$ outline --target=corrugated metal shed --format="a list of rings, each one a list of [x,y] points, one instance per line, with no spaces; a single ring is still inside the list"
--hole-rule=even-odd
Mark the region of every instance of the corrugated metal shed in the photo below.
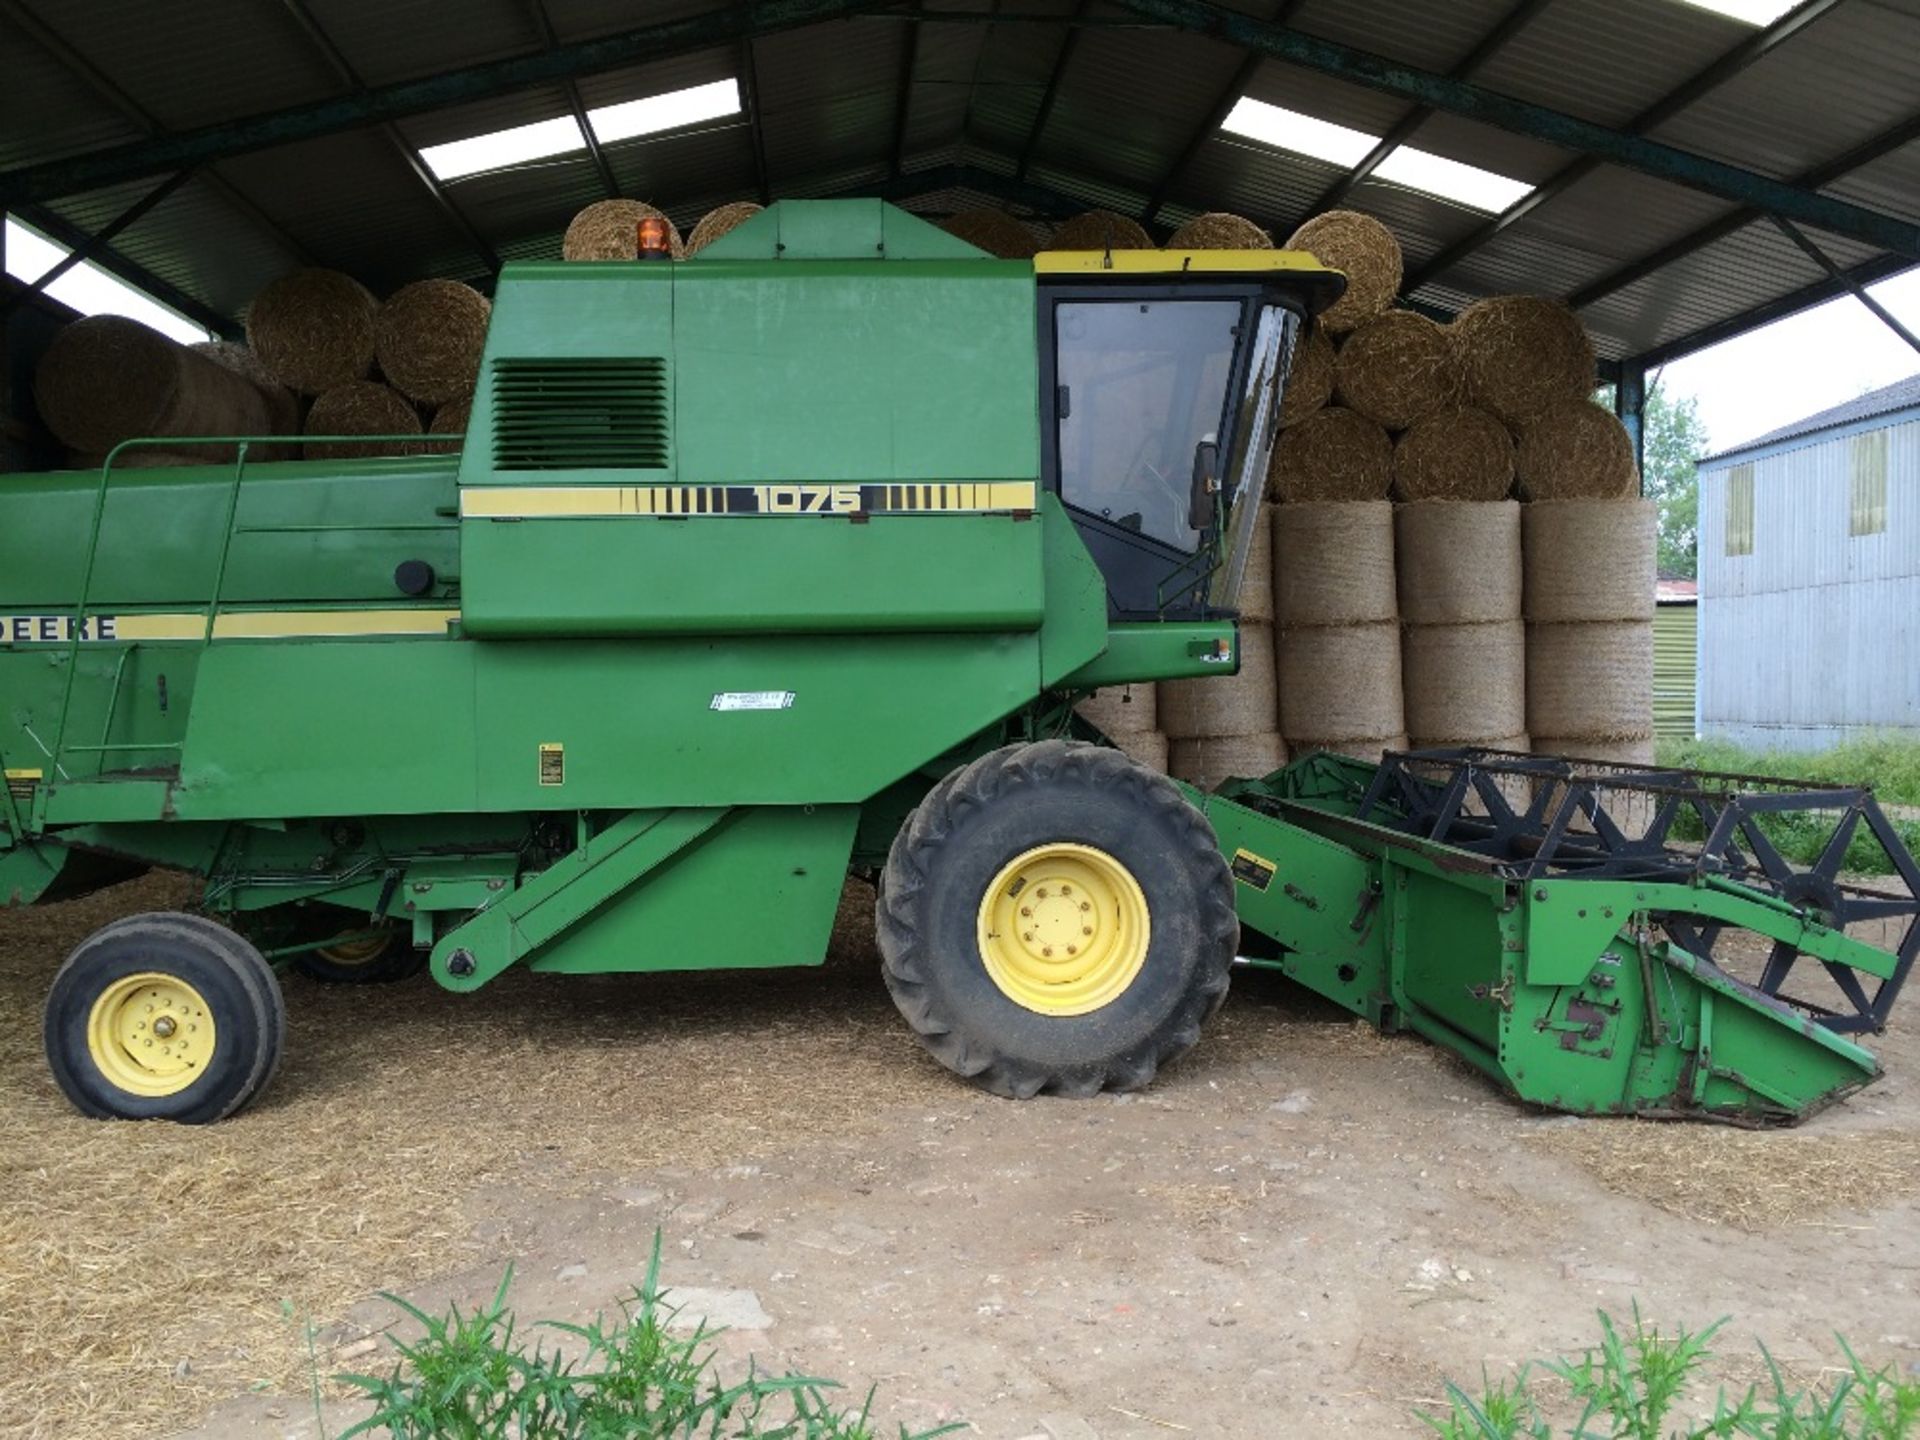
[[[1920,731],[1920,417],[1878,416],[1703,463],[1700,469],[1699,715],[1702,732],[1762,747],[1812,748],[1855,730],[1886,728]],[[1875,522],[1860,523],[1863,498],[1856,488],[1862,448],[1884,445],[1884,502]]]
[[[1449,310],[1480,294],[1519,290],[1570,296],[1612,359],[1659,356],[1843,288],[1757,210],[1702,178],[1707,161],[1867,207],[1907,232],[1809,230],[1836,265],[1870,279],[1920,258],[1920,10],[1913,0],[1805,0],[1764,31],[1678,0],[928,0],[655,0],[284,0],[277,5],[130,7],[108,0],[0,0],[0,202],[39,175],[20,213],[73,241],[107,224],[165,174],[164,166],[63,186],[33,167],[94,161],[125,145],[206,144],[196,179],[112,241],[116,264],[163,279],[205,319],[230,323],[256,288],[296,262],[337,264],[384,288],[432,272],[486,281],[499,260],[553,253],[574,209],[614,191],[654,200],[687,225],[713,203],[746,196],[880,193],[932,212],[959,186],[1037,220],[1095,202],[1135,212],[1165,230],[1201,208],[1237,209],[1284,237],[1335,189],[1397,230],[1422,303]],[[734,75],[752,102],[742,116],[657,135],[437,185],[416,164],[419,147]],[[1502,218],[1221,132],[1218,121],[1242,93],[1489,169],[1552,192]],[[1679,148],[1689,165],[1659,175],[1600,159],[1564,125],[1523,124],[1430,86],[1390,93],[1371,66],[1382,56],[1418,76]],[[309,106],[365,103],[357,121],[316,125]],[[506,81],[466,68],[538,62],[547,69]],[[367,108],[422,81],[436,102]],[[1252,41],[1219,38],[1245,16],[1263,24]],[[1331,61],[1303,48],[1350,46]]]

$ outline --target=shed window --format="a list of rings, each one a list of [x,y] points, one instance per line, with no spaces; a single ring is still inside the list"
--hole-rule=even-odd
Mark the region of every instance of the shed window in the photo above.
[[[1728,471],[1725,523],[1725,554],[1730,557],[1752,555],[1754,543],[1754,468],[1750,463],[1734,467]]]
[[[1888,481],[1888,432],[1883,429],[1854,436],[1850,442],[1850,500],[1849,533],[1852,537],[1885,533],[1887,526]]]

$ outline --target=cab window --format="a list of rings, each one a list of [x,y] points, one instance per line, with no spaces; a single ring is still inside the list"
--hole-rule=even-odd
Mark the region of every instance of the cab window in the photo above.
[[[1070,506],[1184,551],[1194,551],[1202,538],[1189,522],[1192,480],[1197,446],[1218,441],[1243,303],[1237,300],[1091,301],[1064,301],[1055,307],[1058,447],[1061,495]]]

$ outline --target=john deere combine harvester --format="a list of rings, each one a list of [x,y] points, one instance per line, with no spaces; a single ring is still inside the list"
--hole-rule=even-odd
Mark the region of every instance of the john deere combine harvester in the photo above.
[[[778,204],[687,263],[512,266],[503,273],[463,456],[260,465],[236,436],[231,465],[7,477],[0,495],[0,901],[57,900],[156,865],[205,877],[204,911],[123,919],[85,940],[53,981],[44,1030],[54,1075],[87,1114],[213,1121],[263,1085],[283,1042],[278,961],[334,978],[391,978],[424,965],[444,988],[474,991],[515,965],[557,973],[817,964],[849,867],[876,875],[886,979],[909,1024],[950,1068],[1006,1095],[1137,1087],[1196,1041],[1241,949],[1385,1028],[1417,1030],[1542,1106],[1789,1121],[1875,1077],[1875,1061],[1846,1035],[1880,1026],[1920,942],[1910,895],[1852,890],[1838,869],[1864,826],[1912,891],[1920,876],[1866,792],[1804,791],[1477,752],[1391,757],[1379,768],[1319,757],[1207,796],[1138,767],[1071,716],[1092,687],[1233,671],[1236,594],[1258,514],[1280,387],[1300,324],[1343,285],[1305,255],[1268,252],[1061,254],[1001,263],[879,202]],[[1769,816],[1825,813],[1837,837],[1811,869],[1788,866],[1769,838]],[[1785,1000],[1782,987],[1803,955],[1824,969],[1826,1009]]]

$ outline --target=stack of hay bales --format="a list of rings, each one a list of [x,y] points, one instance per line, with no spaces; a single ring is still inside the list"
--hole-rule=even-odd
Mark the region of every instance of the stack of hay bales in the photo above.
[[[372,293],[350,277],[336,271],[310,268],[292,272],[266,286],[247,307],[246,328],[248,347],[279,383],[302,395],[316,395],[336,386],[368,377],[375,360],[375,328],[379,305]]]
[[[1167,681],[1159,687],[1159,724],[1169,738],[1168,773],[1208,789],[1231,777],[1261,777],[1285,763],[1288,753],[1279,733],[1276,693],[1272,534],[1255,532],[1240,592],[1240,670],[1236,676]]]
[[[1527,713],[1536,748],[1545,753],[1635,764],[1653,763],[1652,671],[1657,516],[1655,503],[1641,499],[1573,499],[1535,501],[1525,507],[1525,610],[1528,623]]]
[[[1111,739],[1120,750],[1154,770],[1166,773],[1168,766],[1169,741],[1159,728],[1156,686],[1150,682],[1102,688],[1076,706],[1077,713]]]
[[[1208,250],[1235,249],[1269,250],[1274,248],[1271,236],[1251,220],[1226,212],[1208,212],[1197,216],[1178,227],[1169,238],[1166,248],[1171,250],[1192,249]]]
[[[423,434],[419,411],[395,390],[376,381],[360,380],[334,386],[316,397],[307,417],[305,432],[308,436],[403,436]],[[303,447],[306,459],[348,459],[422,453],[427,447],[417,441],[386,439],[364,443],[310,441]]]
[[[1525,633],[1522,621],[1521,507],[1514,501],[1428,501],[1398,505],[1395,515],[1398,591],[1402,621],[1407,724],[1414,748],[1485,747],[1526,751]]]
[[[472,287],[456,281],[432,278],[405,286],[383,303],[376,315],[376,356],[386,383],[417,404],[434,408],[473,393],[492,308],[489,301]]]
[[[1278,663],[1281,731],[1294,752],[1322,749],[1370,760],[1406,744],[1394,555],[1393,509],[1384,499],[1298,501],[1277,505],[1272,516],[1272,568]]]
[[[76,456],[76,463],[95,468],[118,443],[140,437],[277,434],[273,402],[261,387],[240,372],[123,316],[99,315],[77,320],[59,333],[38,365],[34,381],[35,404],[49,431]],[[127,452],[116,465],[138,468],[171,464],[233,462],[233,446],[210,445],[141,449]]]

